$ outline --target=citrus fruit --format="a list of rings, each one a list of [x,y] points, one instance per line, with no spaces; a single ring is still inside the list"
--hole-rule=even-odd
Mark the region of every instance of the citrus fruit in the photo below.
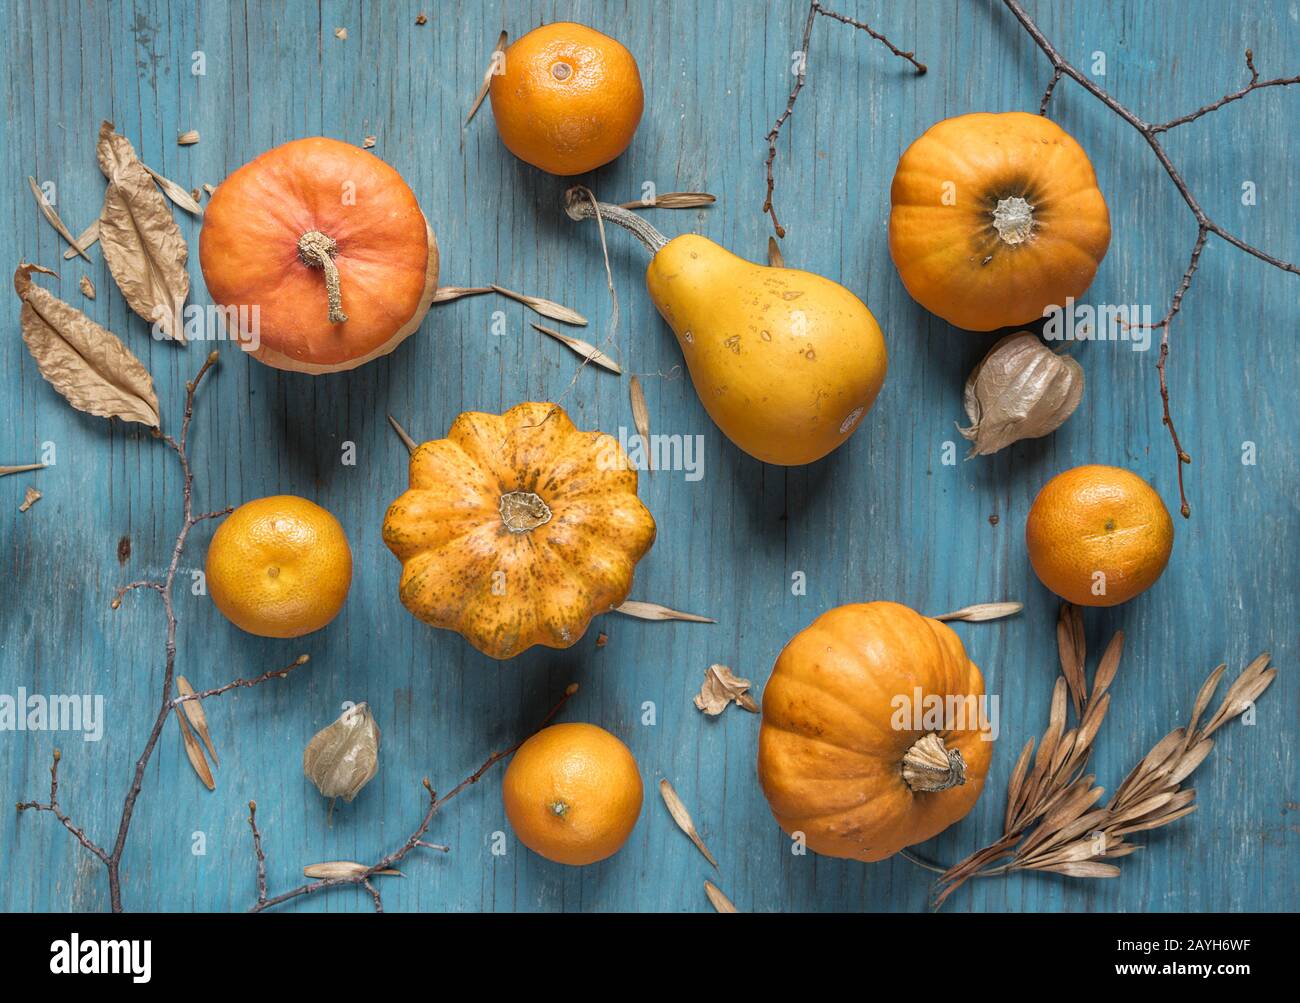
[[[494,118],[504,145],[518,158],[549,173],[568,176],[590,171],[615,159],[630,143],[643,111],[643,91],[636,61],[628,50],[617,41],[581,24],[561,22],[536,28],[510,45],[504,52],[504,72],[491,76],[490,95]]]
[[[524,845],[545,858],[562,864],[581,865],[603,860],[618,851],[630,835],[641,809],[643,789],[637,765],[626,745],[608,731],[587,723],[557,724],[536,733],[519,748],[503,778],[503,803],[511,827]]]
[[[1130,471],[1105,465],[1085,465],[1058,474],[1041,489],[1030,510],[1026,525],[1026,541],[1030,563],[1045,586],[1071,603],[1088,606],[1112,606],[1127,601],[1148,588],[1159,578],[1169,559],[1173,542],[1173,522],[1162,500],[1148,483]]]
[[[309,500],[287,494],[249,501],[232,512],[216,531],[208,548],[205,571],[208,589],[219,610],[235,625],[254,635],[283,638],[297,637],[322,628],[336,616],[345,601],[351,582],[352,556],[344,531],[335,516]]]

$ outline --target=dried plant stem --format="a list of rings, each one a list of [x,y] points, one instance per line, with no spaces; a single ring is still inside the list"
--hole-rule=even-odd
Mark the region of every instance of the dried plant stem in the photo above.
[[[1198,267],[1208,236],[1212,234],[1243,251],[1283,271],[1300,274],[1296,265],[1282,260],[1248,243],[1227,230],[1208,216],[1159,141],[1159,134],[1194,121],[1257,90],[1300,83],[1300,76],[1283,77],[1260,81],[1251,50],[1246,50],[1246,65],[1251,77],[1246,86],[1183,116],[1158,124],[1147,123],[1101,88],[1088,76],[1065,60],[1025,11],[1019,0],[1002,0],[1005,5],[1051,62],[1054,73],[1040,104],[1040,113],[1045,115],[1055,87],[1062,76],[1068,77],[1112,111],[1141,135],[1175,186],[1197,223],[1197,234],[1188,266],[1166,313],[1159,321],[1144,326],[1162,333],[1157,367],[1163,410],[1162,420],[1169,431],[1177,462],[1181,514],[1188,519],[1190,510],[1184,487],[1183,467],[1192,461],[1180,442],[1171,413],[1166,373],[1169,355],[1169,331],[1171,322],[1180,310],[1183,298]]]
[[[777,236],[783,238],[786,232],[778,217],[773,200],[775,186],[774,165],[777,153],[777,141],[782,128],[792,115],[796,101],[806,82],[807,61],[812,31],[818,15],[826,17],[864,32],[887,47],[892,54],[909,62],[914,66],[917,75],[926,74],[927,66],[916,59],[914,52],[901,50],[886,37],[865,23],[823,7],[820,0],[811,0],[803,31],[797,72],[784,109],[765,138],[768,145],[768,153],[765,161],[766,179],[766,193],[762,211],[770,216]]]
[[[198,523],[228,514],[231,508],[196,514],[193,509],[193,476],[188,449],[188,437],[197,391],[204,378],[217,361],[218,353],[214,351],[207,357],[194,378],[187,383],[184,410],[179,436],[162,435],[163,440],[178,457],[183,477],[182,520],[163,579],[135,581],[119,588],[112,601],[113,609],[119,608],[124,594],[139,589],[149,589],[161,595],[165,617],[164,663],[160,705],[145,744],[134,765],[131,782],[125,796],[114,841],[108,851],[94,842],[62,811],[57,798],[57,777],[60,755],[56,749],[51,770],[52,781],[49,802],[26,801],[16,804],[19,811],[33,810],[51,812],[84,847],[103,863],[107,871],[110,905],[113,912],[123,912],[121,867],[135,808],[143,787],[145,773],[166,722],[176,705],[172,695],[175,677],[177,619],[173,599],[173,585],[190,532]],[[254,685],[258,682],[283,675],[302,662],[301,659],[288,669],[268,673],[256,680],[239,680],[227,686],[185,698],[198,699],[238,686]]]
[[[526,736],[508,748],[488,756],[481,765],[446,794],[439,797],[426,777],[422,782],[428,796],[425,812],[415,829],[400,846],[383,857],[374,864],[356,873],[310,882],[274,896],[267,896],[266,859],[262,849],[261,834],[256,823],[256,803],[249,801],[249,823],[252,834],[257,865],[258,899],[248,912],[261,912],[296,898],[339,887],[362,886],[371,896],[376,912],[383,912],[382,899],[370,879],[376,875],[391,870],[417,847],[445,851],[446,847],[428,842],[423,838],[432,822],[434,815],[449,801],[468,787],[476,783],[497,763],[513,754],[530,736]],[[535,730],[539,730],[549,724],[578,690],[578,684],[569,685]]]
[[[1107,878],[1120,876],[1120,868],[1111,862],[1142,848],[1125,840],[1131,834],[1167,825],[1195,811],[1194,791],[1181,786],[1214,747],[1210,735],[1252,706],[1276,676],[1267,653],[1260,655],[1234,680],[1218,709],[1204,725],[1199,725],[1227,666],[1216,667],[1197,695],[1188,724],[1168,734],[1137,764],[1106,804],[1098,806],[1105,792],[1084,771],[1110,702],[1109,688],[1116,675],[1123,646],[1123,633],[1117,633],[1101,656],[1090,686],[1086,677],[1086,652],[1080,611],[1063,604],[1057,630],[1061,674],[1055,685],[1048,724],[1034,756],[1034,740],[1028,740],[1009,779],[1003,831],[998,839],[946,870],[908,854],[906,858],[927,869],[940,871],[936,909],[969,879],[1022,870],[1048,871],[1075,877]],[[1069,727],[1067,703],[1074,707],[1074,725]]]

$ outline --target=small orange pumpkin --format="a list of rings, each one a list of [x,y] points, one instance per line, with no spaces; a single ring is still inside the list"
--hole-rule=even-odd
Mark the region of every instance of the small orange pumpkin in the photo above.
[[[470,412],[459,414],[445,439],[422,443],[409,458],[410,488],[392,503],[383,522],[383,540],[403,565],[398,596],[410,612],[430,625],[457,631],[480,651],[496,659],[507,659],[536,644],[557,648],[569,648],[583,636],[593,616],[619,606],[629,594],[635,566],[653,544],[657,527],[637,495],[637,475],[616,439],[597,431],[579,431],[558,404],[522,403],[501,415]]]
[[[436,239],[410,189],[395,169],[357,146],[322,137],[293,141],[272,149],[235,171],[218,187],[207,208],[200,237],[200,262],[209,293],[228,311],[239,311],[240,334],[254,356],[273,367],[315,374],[351,369],[391,351],[420,326],[437,290],[439,258]]]
[[[944,624],[892,602],[840,606],[825,613],[790,641],[780,655],[763,694],[758,761],[759,780],[779,826],[788,833],[803,832],[809,849],[830,856],[877,862],[908,846],[929,839],[966,815],[981,794],[993,747],[982,719],[983,679],[955,633]]]
[[[967,114],[939,122],[917,139],[901,156],[892,184],[889,241],[891,255],[907,290],[922,306],[958,327],[979,332],[1025,324],[1042,317],[1045,309],[1084,294],[1109,246],[1110,227],[1107,207],[1088,156],[1073,138],[1044,116],[1012,112]]]

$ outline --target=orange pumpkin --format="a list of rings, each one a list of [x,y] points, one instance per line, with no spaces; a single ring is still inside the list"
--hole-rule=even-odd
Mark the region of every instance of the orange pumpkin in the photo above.
[[[316,374],[350,369],[392,351],[420,326],[437,290],[439,258],[436,239],[410,189],[395,169],[356,146],[320,136],[286,143],[267,152],[234,172],[218,187],[207,208],[200,237],[200,263],[209,292],[227,311],[227,326],[237,310],[241,336],[257,359],[277,368]]]
[[[759,780],[778,824],[789,834],[802,833],[809,848],[824,855],[870,861],[885,859],[907,846],[931,838],[967,814],[981,793],[992,750],[989,730],[981,727],[983,683],[979,669],[969,660],[958,636],[944,624],[892,602],[840,606],[825,613],[790,641],[780,655],[763,694],[758,761]]]
[[[592,617],[622,604],[630,591],[635,566],[653,544],[656,530],[653,517],[637,497],[637,475],[616,439],[596,431],[579,431],[558,404],[522,403],[502,415],[468,412],[458,415],[445,439],[423,443],[410,455],[410,488],[389,507],[383,526],[383,540],[403,565],[398,596],[411,613],[433,626],[457,631],[479,650],[496,659],[510,658],[535,644],[567,649],[582,637]]]
[[[1064,306],[1068,297],[1080,297],[1088,288],[1110,244],[1109,214],[1088,156],[1073,138],[1044,116],[1012,112],[1000,114],[975,113],[944,120],[931,127],[902,154],[892,183],[889,243],[891,255],[907,290],[922,306],[958,327],[978,331],[1025,324],[1042,317],[1047,307]]]

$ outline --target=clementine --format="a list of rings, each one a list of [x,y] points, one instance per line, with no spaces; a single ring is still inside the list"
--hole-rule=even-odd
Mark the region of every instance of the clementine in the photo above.
[[[629,146],[643,111],[643,93],[638,67],[632,54],[618,41],[580,24],[561,22],[533,29],[508,47],[504,54],[504,72],[491,76],[490,94],[494,118],[504,145],[518,158],[549,173],[566,176],[584,173],[612,161]]]
[[[570,865],[584,865],[608,858],[623,846],[636,823],[642,803],[643,789],[636,762],[626,745],[609,732],[589,723],[557,724],[536,733],[519,748],[503,778],[503,802],[510,825],[525,846],[549,860]]]
[[[1125,602],[1150,587],[1161,575],[1170,557],[1174,532],[1172,520],[1161,498],[1147,482],[1130,471],[1105,465],[1084,465],[1058,474],[1041,489],[1029,512],[1026,525],[1026,541],[1030,563],[1045,586],[1071,603],[1087,606],[1110,606]]]
[[[208,588],[216,607],[235,625],[254,635],[282,638],[298,637],[322,628],[338,614],[349,592],[353,558],[343,528],[331,513],[307,499],[280,494],[248,502],[233,511],[214,534],[207,553],[205,574]]]

